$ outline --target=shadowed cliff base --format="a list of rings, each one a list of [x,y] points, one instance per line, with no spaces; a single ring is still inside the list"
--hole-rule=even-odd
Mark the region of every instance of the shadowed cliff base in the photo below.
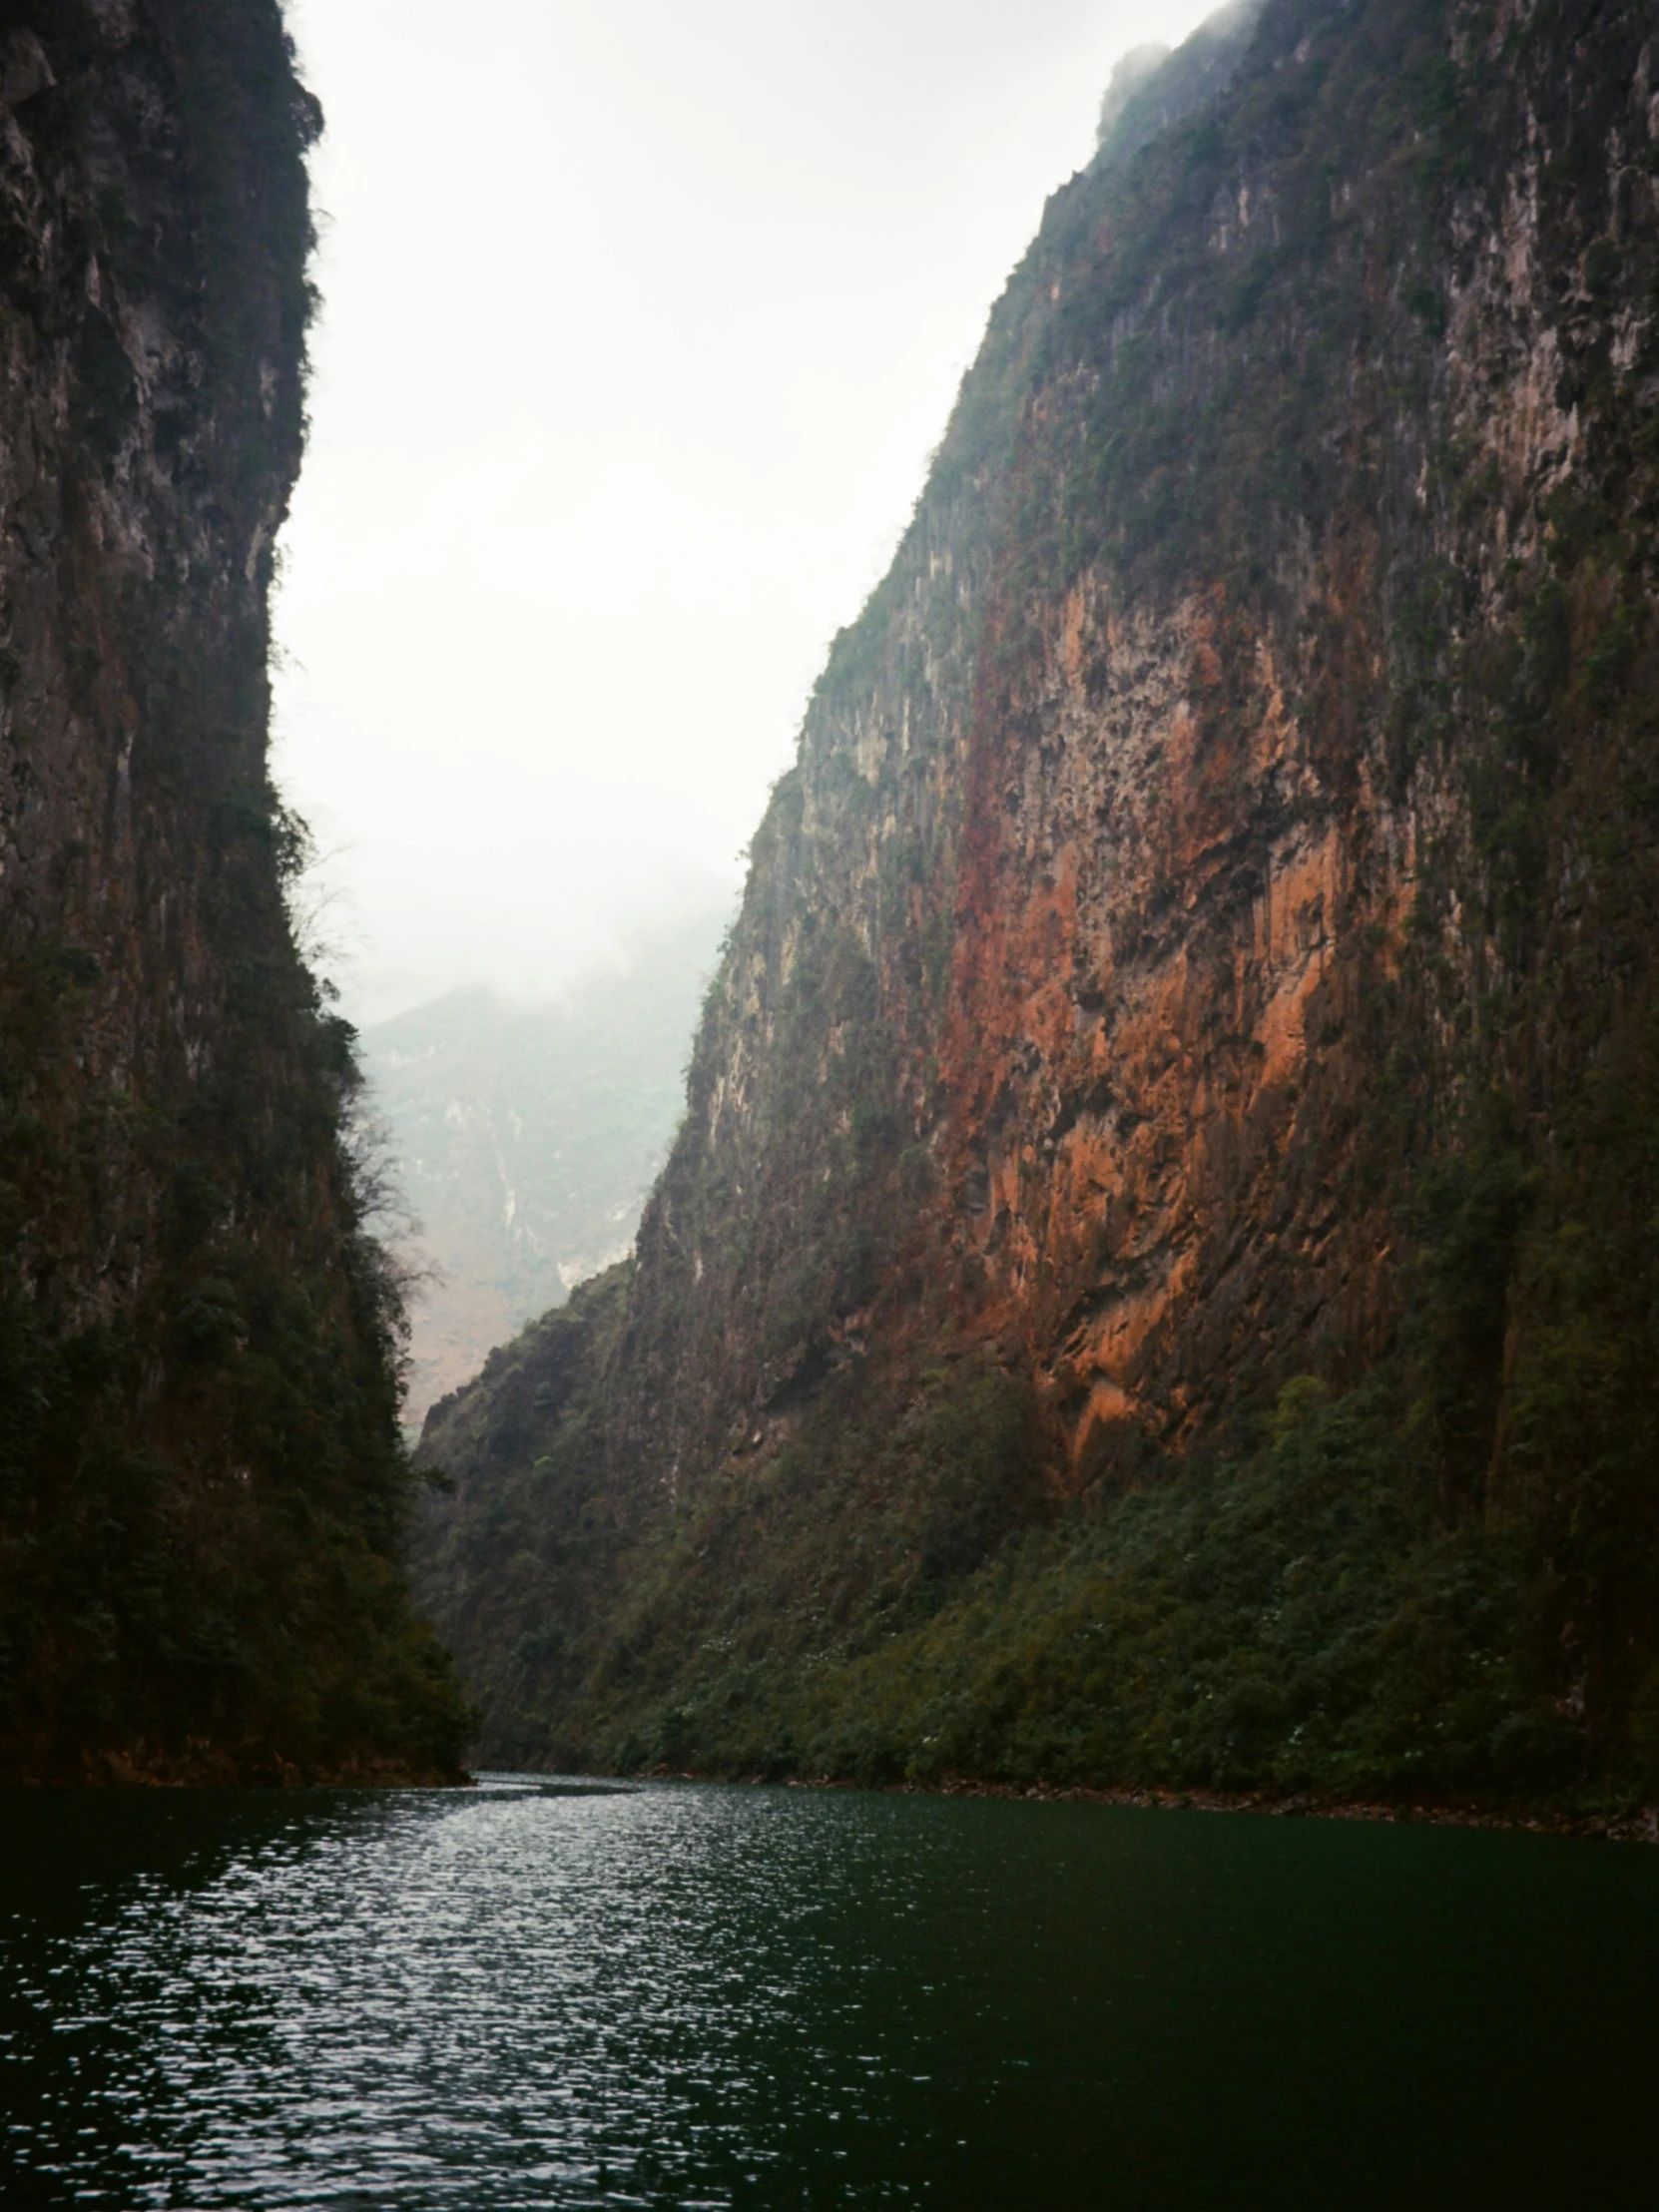
[[[747,897],[693,1052],[685,1127],[642,1222],[637,1261],[519,1339],[428,1425],[422,1450],[455,1484],[421,1531],[418,1582],[473,1682],[492,1756],[768,1772],[1195,1788],[1454,1805],[1622,1811],[1659,1797],[1659,53],[1640,7],[1271,0],[1220,71],[1176,55],[1133,87],[1139,116],[1181,83],[1197,88],[1062,189],[998,305],[892,572],[834,647],[755,845]]]
[[[1236,1454],[1194,1452],[1062,1506],[1042,1494],[1041,1416],[1027,1385],[994,1358],[967,1356],[932,1375],[907,1401],[858,1380],[828,1386],[783,1451],[726,1469],[665,1525],[619,1529],[590,1473],[594,1406],[570,1404],[566,1355],[619,1280],[542,1325],[427,1433],[462,1490],[484,1490],[483,1510],[436,1509],[422,1574],[477,1607],[450,1617],[485,1715],[481,1763],[578,1771],[662,1771],[911,1785],[1219,1793],[1336,1809],[1362,1804],[1548,1817],[1563,1825],[1618,1826],[1659,1797],[1659,1711],[1652,1673],[1628,1695],[1626,1726],[1594,1738],[1559,1689],[1563,1577],[1548,1528],[1528,1509],[1448,1516],[1418,1435],[1424,1372],[1400,1361],[1335,1400],[1313,1377],[1294,1380]],[[517,1420],[523,1471],[490,1474]]]

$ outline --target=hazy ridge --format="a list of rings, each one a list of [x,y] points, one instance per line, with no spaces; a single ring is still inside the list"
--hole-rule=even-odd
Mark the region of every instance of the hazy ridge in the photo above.
[[[683,1110],[685,1059],[729,914],[724,902],[698,904],[624,943],[619,953],[545,1004],[516,1002],[481,987],[453,991],[362,1031],[362,1063],[398,1201],[414,1219],[409,1257],[425,1274],[411,1292],[411,1372],[404,1418],[418,1425],[432,1402],[475,1375],[488,1352],[629,1251],[646,1194],[665,1159]]]

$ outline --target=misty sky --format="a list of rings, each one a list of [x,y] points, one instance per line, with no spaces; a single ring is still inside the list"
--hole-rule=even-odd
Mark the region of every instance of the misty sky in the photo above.
[[[303,68],[329,119],[312,171],[324,223],[310,448],[282,546],[277,774],[329,849],[320,922],[351,1012],[370,1020],[466,979],[529,995],[554,988],[619,929],[619,915],[735,881],[770,782],[789,764],[804,702],[834,629],[852,618],[891,554],[994,296],[1033,232],[1045,195],[1090,157],[1098,101],[1116,56],[1149,37],[1178,41],[1208,10],[1174,0],[289,0]]]

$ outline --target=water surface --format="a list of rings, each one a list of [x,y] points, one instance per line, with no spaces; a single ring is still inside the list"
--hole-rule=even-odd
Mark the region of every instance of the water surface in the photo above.
[[[0,2172],[5,2205],[456,2207],[1161,2207],[1582,2202],[1651,2174],[1659,2020],[1659,1852],[1517,1835],[1043,1804],[670,1785],[574,1793],[498,1777],[475,1793],[5,1794],[0,1938]]]

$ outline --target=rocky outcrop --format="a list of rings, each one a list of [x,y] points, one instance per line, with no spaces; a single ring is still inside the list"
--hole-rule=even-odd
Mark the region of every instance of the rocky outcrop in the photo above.
[[[453,1760],[455,1705],[438,1660],[407,1617],[390,1560],[404,1476],[396,1436],[396,1298],[368,1239],[342,1140],[354,1079],[349,1039],[296,957],[282,895],[304,841],[268,780],[268,603],[275,541],[300,454],[311,232],[302,159],[321,117],[296,80],[276,0],[16,0],[0,11],[0,1642],[7,1685],[0,1765],[13,1774],[73,1773],[113,1756],[120,1772],[434,1771]]]
[[[1025,1392],[1046,1514],[1110,1516],[1125,1489],[1225,1452],[1293,1448],[1296,1406],[1364,1401],[1422,1555],[1470,1525],[1518,1546],[1532,1668],[1513,1704],[1577,1716],[1585,1758],[1627,1726],[1654,1649],[1654,1591],[1606,1557],[1652,1536],[1639,1297],[1605,1320],[1604,1397],[1570,1348],[1594,1340],[1599,1282],[1626,1278],[1614,1182],[1639,1172],[1614,1126],[1647,1084],[1657,888],[1650,863],[1655,460],[1644,426],[1659,384],[1659,130],[1651,26],[1640,7],[1271,0],[1255,27],[1235,17],[1228,89],[1209,46],[1126,83],[1097,161],[1060,193],[1000,303],[892,572],[833,652],[755,846],[746,904],[694,1055],[684,1133],[648,1211],[604,1387],[607,1494],[643,1549],[601,1602],[551,1567],[523,1602],[578,1619],[581,1661],[545,1678],[540,1707],[591,1746],[636,1714],[678,1711],[708,1756],[742,1740],[740,1693],[707,1662],[713,1620],[760,1664],[806,1665],[793,1628],[732,1630],[731,1566],[805,1615],[827,1577],[734,1530],[778,1469],[826,1503],[816,1541],[829,1561],[915,1539],[880,1500],[934,1481],[932,1445],[871,1475],[888,1437],[922,1433],[942,1362]],[[917,1614],[878,1618],[875,1566],[835,1616],[841,1693],[801,1689],[788,1765],[827,1713],[867,1692],[872,1637],[923,1637]],[[477,1450],[472,1430],[428,1437],[462,1479],[451,1531],[509,1478]],[[919,1712],[939,1689],[934,1652],[882,1756],[927,1772]],[[556,1556],[558,1481],[522,1519],[523,1550]],[[1137,1771],[1182,1776],[1167,1735]],[[861,1419],[858,1473],[835,1442]],[[993,1514],[981,1558],[1020,1520]],[[441,1530],[428,1587],[447,1597]]]

